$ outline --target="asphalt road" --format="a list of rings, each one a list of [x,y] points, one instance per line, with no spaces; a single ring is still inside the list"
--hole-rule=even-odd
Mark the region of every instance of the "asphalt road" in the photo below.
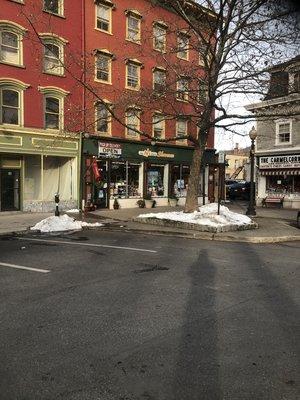
[[[41,236],[18,238],[0,237],[0,400],[215,400],[219,399],[238,400],[295,400],[300,398],[299,381],[299,242],[271,245],[261,245],[200,241],[163,236],[140,235],[129,233],[87,231],[72,235],[60,236]]]

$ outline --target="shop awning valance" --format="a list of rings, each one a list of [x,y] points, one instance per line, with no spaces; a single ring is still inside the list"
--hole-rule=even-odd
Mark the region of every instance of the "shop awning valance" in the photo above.
[[[279,170],[261,170],[259,171],[262,176],[268,176],[285,175],[300,175],[300,169],[283,169]]]

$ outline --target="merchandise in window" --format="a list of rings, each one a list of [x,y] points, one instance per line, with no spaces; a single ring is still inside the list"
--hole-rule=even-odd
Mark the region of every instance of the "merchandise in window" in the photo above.
[[[124,162],[111,162],[110,187],[110,193],[111,197],[126,198],[140,198],[139,185],[139,174],[140,164],[129,163],[128,161]]]
[[[293,176],[277,175],[273,176],[267,176],[266,183],[266,188],[268,193],[280,193],[284,194],[293,193]]]
[[[111,7],[100,4],[101,5],[97,5],[97,28],[101,30],[106,32],[110,32],[111,30],[111,26],[110,28],[111,22],[110,23],[111,17]]]
[[[147,170],[147,193],[151,195],[153,197],[160,197],[164,196],[164,166],[162,165],[158,165],[150,164],[149,168]]]
[[[20,119],[20,95],[18,91],[7,89],[2,89],[1,92],[1,123],[8,124],[19,125]]]
[[[60,120],[59,122],[60,116],[60,103],[59,99],[51,97],[46,97],[45,102],[45,128],[50,129],[59,129],[60,125]]]
[[[188,181],[190,173],[190,166],[186,165],[180,165],[182,164],[178,165],[172,165],[170,166],[171,172],[171,194],[176,196],[177,197],[186,197],[186,195],[188,187]]]
[[[3,30],[0,33],[0,61],[3,61],[9,63],[19,65],[20,61],[19,36],[15,33]]]

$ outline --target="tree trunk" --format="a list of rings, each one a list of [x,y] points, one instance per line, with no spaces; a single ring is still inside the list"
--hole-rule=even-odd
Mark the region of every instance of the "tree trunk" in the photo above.
[[[188,183],[188,187],[185,206],[184,212],[188,213],[198,211],[198,198],[199,194],[200,182],[201,171],[200,171],[203,152],[199,146],[196,146],[193,153],[192,163],[190,169],[190,173]]]

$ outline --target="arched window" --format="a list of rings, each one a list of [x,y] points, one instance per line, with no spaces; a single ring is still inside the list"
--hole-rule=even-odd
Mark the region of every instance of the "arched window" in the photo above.
[[[14,22],[0,20],[0,62],[9,64],[14,65],[23,65],[23,50],[22,41],[25,29],[17,24],[13,23]]]
[[[14,89],[7,87],[1,87],[1,98],[0,102],[1,108],[1,124],[5,124],[20,125],[20,92]]]
[[[48,74],[60,75],[64,75],[64,47],[67,42],[65,39],[53,34],[49,33],[38,33],[43,43],[43,71]]]
[[[58,87],[47,86],[49,87],[39,87],[39,91],[44,95],[44,125],[45,129],[62,130],[64,129],[64,97],[70,93]]]

